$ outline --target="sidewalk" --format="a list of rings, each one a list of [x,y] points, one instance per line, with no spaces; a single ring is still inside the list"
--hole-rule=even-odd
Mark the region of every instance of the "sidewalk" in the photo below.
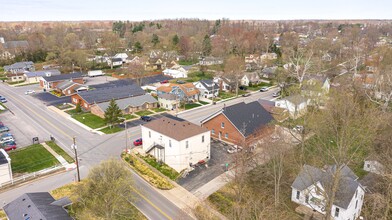
[[[209,182],[198,189],[196,191],[194,194],[195,196],[201,200],[205,200],[206,199],[212,194],[217,191],[231,181],[235,174],[233,170],[229,170],[215,178]]]
[[[63,157],[59,155],[49,146],[44,142],[40,144],[49,152],[60,162],[62,166],[66,168],[66,170],[68,170],[72,169],[77,165],[73,164],[69,164]]]

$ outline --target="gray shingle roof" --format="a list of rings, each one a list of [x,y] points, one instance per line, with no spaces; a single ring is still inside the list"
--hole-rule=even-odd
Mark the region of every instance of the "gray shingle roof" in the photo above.
[[[73,220],[63,208],[64,203],[60,203],[60,205],[54,204],[55,200],[48,192],[39,192],[37,193],[28,193],[24,194],[8,204],[3,208],[9,220],[14,220],[27,219],[28,216],[31,219],[59,220]]]
[[[65,81],[57,85],[57,88],[61,90],[63,90],[71,86],[71,85],[78,84],[72,81]]]
[[[25,68],[27,69],[35,65],[34,64],[32,61],[27,61],[29,62],[19,62],[6,66],[4,66],[4,70],[6,71],[10,71],[12,69],[21,69]]]
[[[167,93],[162,93],[164,94],[159,94],[158,97],[166,100],[176,100],[177,98],[177,96],[173,94]]]
[[[135,107],[141,106],[145,103],[157,103],[157,100],[149,94],[146,94],[142,95],[133,97],[116,100],[116,102],[120,109],[124,109],[128,107],[128,106]],[[105,102],[97,104],[103,111],[106,111],[110,103],[110,101],[106,102]]]
[[[224,108],[222,113],[226,116],[241,133],[246,137],[255,132],[262,127],[269,123],[274,119],[271,115],[266,109],[262,107],[258,101],[254,101],[247,104],[243,102],[233,105]]]
[[[308,165],[304,165],[302,171],[298,175],[292,185],[292,187],[296,189],[301,191],[318,182],[322,185],[327,194],[329,193],[328,191],[331,187],[333,176],[337,169],[336,165],[329,166],[324,170]],[[341,178],[339,182],[339,186],[335,196],[334,205],[347,209],[349,204],[355,193],[360,183],[356,180],[359,178],[354,174],[350,168],[345,165],[341,168]]]
[[[59,70],[55,69],[51,70],[46,70],[40,71],[26,72],[25,74],[28,78],[31,77],[38,77],[45,76],[49,74],[52,76],[59,75],[62,73]]]
[[[117,100],[118,99],[123,99],[129,97],[137,96],[145,94],[145,91],[139,86],[135,84],[130,85],[117,87],[110,87],[87,91],[78,93],[84,100],[90,104],[95,103],[100,103],[109,101],[113,99]]]
[[[73,73],[69,74],[65,74],[48,76],[43,76],[44,80],[48,82],[54,82],[59,81],[66,80],[70,79],[83,78],[81,73]]]
[[[208,91],[212,91],[215,90],[215,91],[219,90],[219,86],[216,84],[211,80],[200,80],[200,82]],[[209,85],[213,85],[214,86],[209,86]]]

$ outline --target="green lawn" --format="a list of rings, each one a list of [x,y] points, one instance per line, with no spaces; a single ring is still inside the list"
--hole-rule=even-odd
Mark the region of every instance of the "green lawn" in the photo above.
[[[94,129],[106,126],[105,120],[93,114],[88,112],[89,113],[86,113],[72,114],[72,117],[78,121],[84,124],[93,129]],[[69,111],[74,111],[72,110],[71,110]]]
[[[59,163],[55,157],[51,154],[40,144],[36,144],[10,152],[9,155],[11,159],[12,173],[29,173],[38,171],[47,168],[54,166]]]
[[[140,116],[145,116],[153,114],[154,113],[148,110],[144,110],[134,113]]]
[[[150,109],[157,113],[166,111],[166,109],[162,108],[156,108],[154,109]]]
[[[68,163],[74,163],[75,160],[67,153],[60,147],[54,142],[52,141],[49,141],[45,142],[48,146],[58,154],[64,158]]]
[[[110,129],[109,125],[108,127],[104,128],[100,130],[98,130],[106,134],[110,134],[118,132],[123,130],[125,129],[117,126],[114,126]]]
[[[203,79],[213,79],[213,73],[208,72],[204,72],[199,71],[191,73],[188,74],[188,78],[185,79],[185,81],[190,82],[195,82],[199,81]]]
[[[199,101],[199,103],[201,103],[203,105],[211,104],[209,102]]]
[[[121,117],[123,117],[127,120],[138,118],[137,116],[130,114],[125,114]]]
[[[139,157],[143,159],[145,161],[150,165],[158,170],[163,174],[168,177],[172,180],[176,180],[179,177],[179,173],[175,170],[164,163],[161,163],[157,162],[155,158],[149,155],[145,156],[143,156],[139,155]]]
[[[185,104],[185,110],[191,109],[194,108],[201,106],[202,106],[202,105],[195,103],[188,103],[190,104]]]
[[[179,61],[179,65],[185,65],[186,66],[198,63],[198,61],[196,60],[181,60],[183,61]]]
[[[225,92],[221,91],[220,93],[219,91],[219,95],[218,97],[222,99],[226,99],[230,98],[235,97],[235,93]]]
[[[252,86],[247,87],[248,90],[255,91],[260,90],[262,87],[267,86],[265,87],[269,87],[272,85],[269,83],[261,82],[260,84]]]

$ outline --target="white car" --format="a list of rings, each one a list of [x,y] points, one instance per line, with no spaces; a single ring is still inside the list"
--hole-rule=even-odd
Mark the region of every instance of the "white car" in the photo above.
[[[260,90],[260,92],[265,92],[269,90],[269,88],[267,87],[262,87]]]
[[[24,95],[33,94],[36,92],[34,90],[28,90],[24,93],[26,94]]]
[[[232,146],[226,151],[231,154],[242,151],[243,148],[241,146],[235,145],[233,146]]]
[[[9,136],[1,138],[0,142],[1,144],[7,142],[11,141],[15,141],[13,137],[12,136]]]

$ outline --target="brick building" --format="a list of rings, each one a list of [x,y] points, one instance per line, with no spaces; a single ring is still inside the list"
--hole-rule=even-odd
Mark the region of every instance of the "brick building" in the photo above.
[[[84,82],[83,77],[81,73],[73,73],[69,74],[65,74],[50,76],[42,76],[40,79],[40,86],[45,89],[47,90],[51,89],[55,89],[58,85],[66,81],[71,81],[80,84],[84,84]]]

